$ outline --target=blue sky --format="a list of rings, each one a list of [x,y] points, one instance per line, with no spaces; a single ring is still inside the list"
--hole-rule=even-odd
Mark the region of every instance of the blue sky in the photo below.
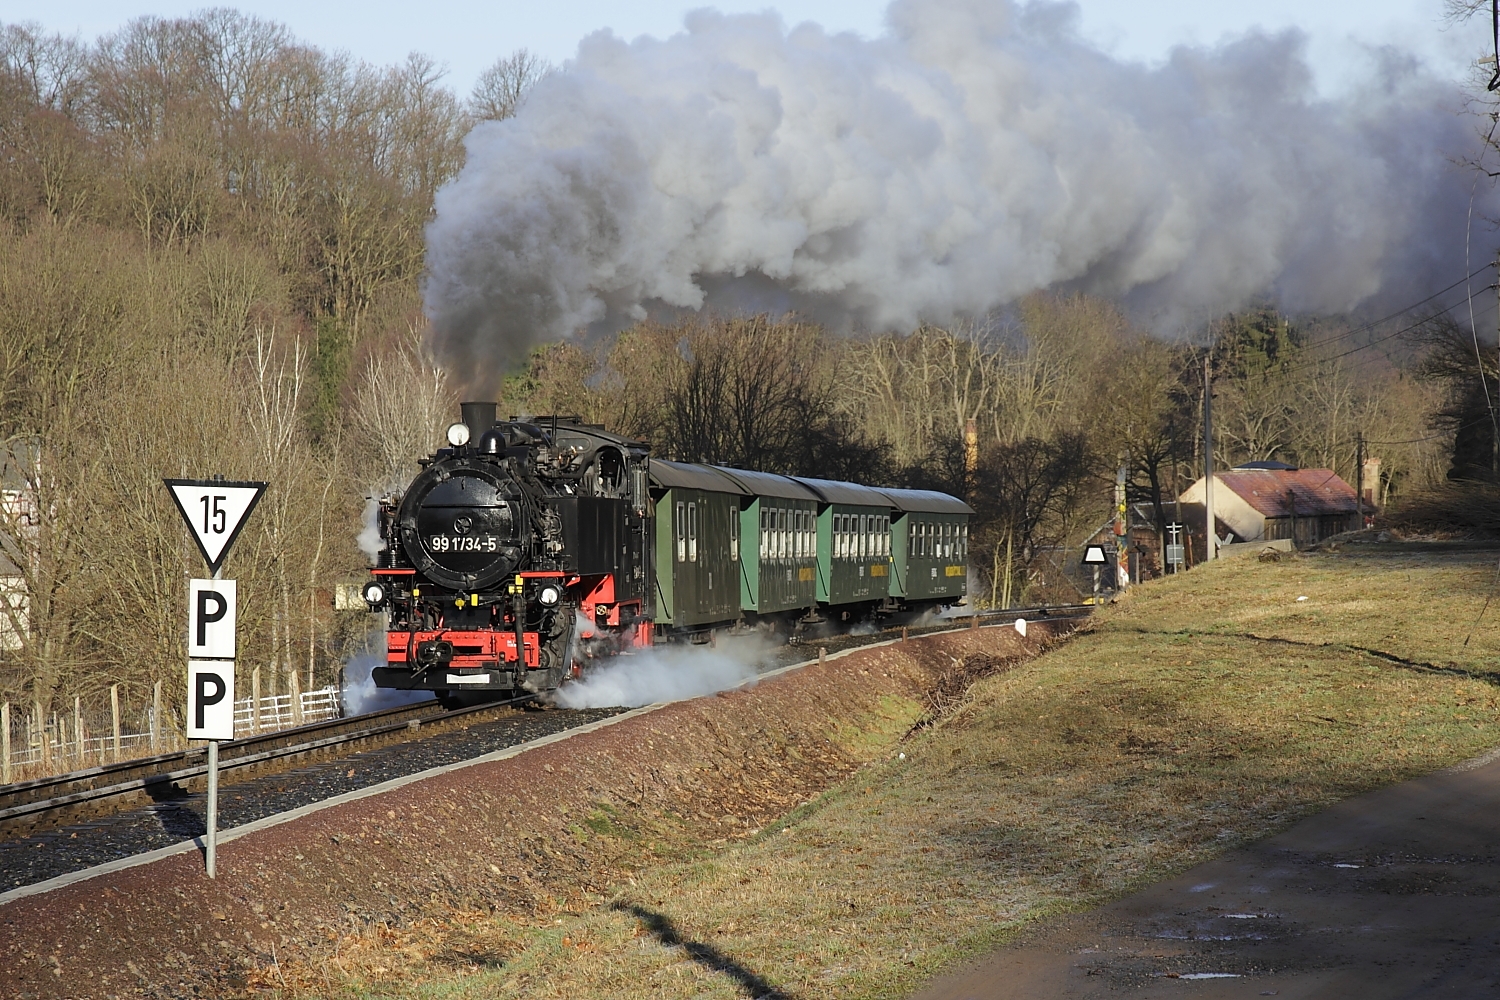
[[[605,27],[622,36],[667,35],[679,29],[686,10],[706,5],[729,11],[777,10],[789,24],[812,20],[830,29],[874,36],[882,30],[885,3],[874,0],[728,0],[712,4],[671,0],[641,0],[628,4],[589,0],[488,0],[423,0],[419,3],[371,0],[356,5],[325,0],[245,0],[233,6],[287,24],[304,40],[378,63],[393,63],[416,49],[448,65],[451,85],[462,91],[497,57],[524,46],[557,63],[567,59],[582,36]],[[1212,0],[1079,0],[1083,34],[1121,58],[1152,62],[1177,43],[1209,44],[1252,28],[1301,27],[1310,37],[1310,54],[1324,88],[1334,90],[1355,75],[1369,45],[1397,44],[1415,53],[1444,75],[1460,75],[1487,41],[1486,25],[1476,22],[1449,28],[1442,17],[1442,0]],[[47,28],[92,38],[139,14],[180,15],[209,5],[196,0],[11,0],[0,13],[0,21],[37,21]]]

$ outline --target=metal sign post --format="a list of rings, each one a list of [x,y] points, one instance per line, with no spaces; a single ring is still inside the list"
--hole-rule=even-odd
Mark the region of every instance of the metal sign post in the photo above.
[[[1093,573],[1093,605],[1098,606],[1100,598],[1100,576],[1101,568],[1108,563],[1104,547],[1099,545],[1090,545],[1085,548],[1085,553],[1082,561],[1084,565],[1092,567]]]
[[[1179,522],[1169,522],[1167,526],[1166,564],[1171,567],[1173,572],[1180,572],[1185,562],[1184,546],[1182,541],[1184,525]]]
[[[216,861],[218,773],[218,742],[233,739],[237,601],[236,581],[222,579],[222,564],[245,522],[268,486],[259,482],[233,482],[217,477],[207,480],[164,480],[213,575],[211,580],[190,579],[188,590],[188,714],[186,734],[190,739],[207,739],[208,779],[204,843],[206,871],[210,879],[216,878]]]

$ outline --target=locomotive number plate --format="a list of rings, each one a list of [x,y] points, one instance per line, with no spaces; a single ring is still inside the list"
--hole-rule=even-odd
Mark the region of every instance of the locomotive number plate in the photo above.
[[[429,536],[427,544],[430,551],[442,553],[453,552],[497,552],[499,547],[499,537],[493,534],[477,535],[446,535],[440,534]]]

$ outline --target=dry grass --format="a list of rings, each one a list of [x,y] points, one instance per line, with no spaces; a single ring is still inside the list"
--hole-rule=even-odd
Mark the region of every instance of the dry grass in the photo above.
[[[331,982],[328,994],[390,997],[899,997],[951,962],[1000,942],[1027,922],[1108,899],[1277,829],[1337,799],[1464,759],[1500,742],[1500,710],[1492,665],[1500,648],[1500,607],[1475,624],[1495,578],[1494,562],[1453,556],[1352,554],[1300,557],[1273,563],[1232,560],[1147,587],[1101,615],[1087,632],[1030,664],[981,680],[959,700],[945,694],[946,717],[892,742],[883,759],[750,840],[641,871],[597,907],[525,921],[475,917],[411,934],[400,983],[373,970],[391,947],[367,940],[360,973]],[[454,962],[464,940],[504,940],[492,961]]]
[[[1382,524],[1406,535],[1495,539],[1500,537],[1500,488],[1494,484],[1465,481],[1447,481],[1403,495],[1381,519]]]

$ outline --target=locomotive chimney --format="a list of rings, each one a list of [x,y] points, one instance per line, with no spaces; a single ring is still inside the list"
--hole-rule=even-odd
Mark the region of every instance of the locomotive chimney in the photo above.
[[[468,426],[472,440],[476,441],[497,422],[497,403],[480,401],[461,402],[461,421]]]

